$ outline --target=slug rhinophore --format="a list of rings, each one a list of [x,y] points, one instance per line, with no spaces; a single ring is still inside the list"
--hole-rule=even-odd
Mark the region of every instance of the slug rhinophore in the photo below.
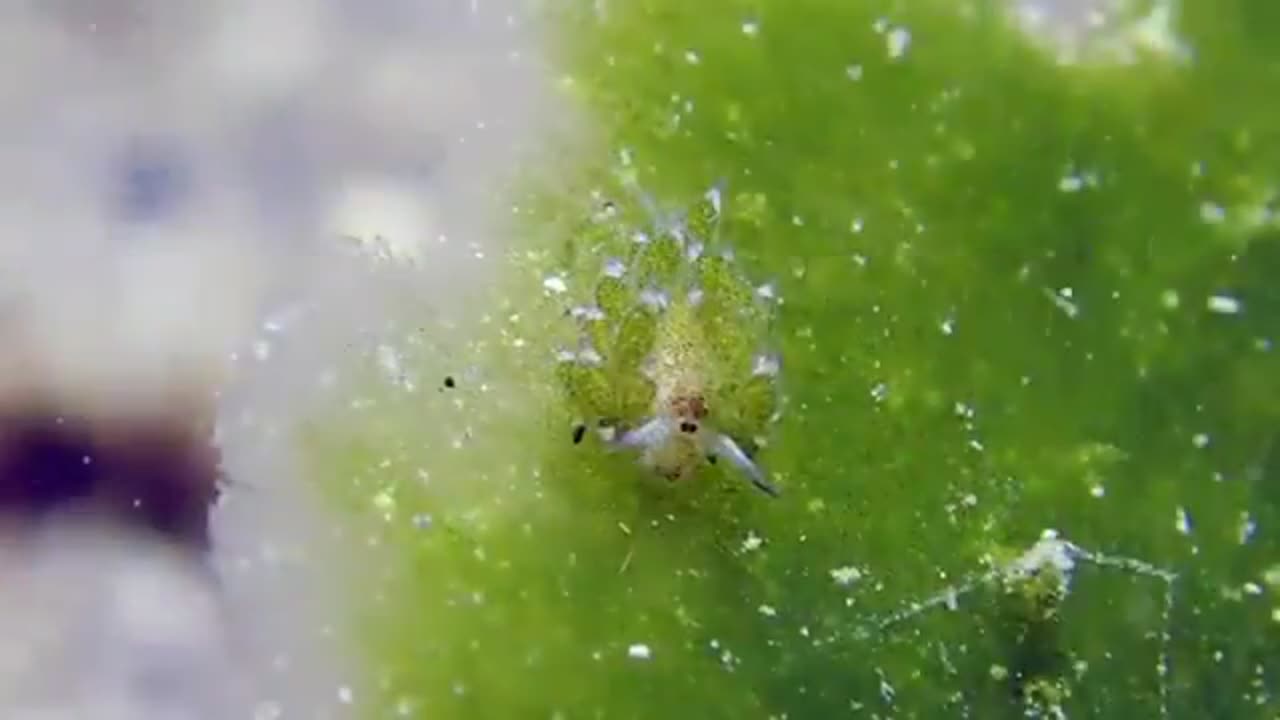
[[[709,190],[679,218],[665,220],[648,201],[647,229],[628,228],[611,202],[592,222],[592,232],[582,253],[597,267],[588,289],[567,312],[577,325],[577,347],[558,351],[558,376],[579,419],[573,434],[575,444],[584,438],[584,426],[593,425],[611,448],[639,450],[643,464],[671,481],[689,478],[701,464],[725,460],[761,491],[775,497],[779,492],[756,460],[779,413],[778,358],[765,351],[777,301],[771,285],[754,286],[739,269],[729,248],[719,240],[723,210],[723,186],[717,185]],[[561,278],[551,278],[547,287],[567,293],[569,285]]]

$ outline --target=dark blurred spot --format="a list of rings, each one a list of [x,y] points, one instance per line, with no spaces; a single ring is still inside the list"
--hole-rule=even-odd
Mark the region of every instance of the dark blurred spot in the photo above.
[[[692,434],[697,432],[698,428],[696,423],[686,421],[680,424],[680,430],[687,434]]]
[[[190,188],[189,171],[177,148],[168,143],[146,142],[137,141],[129,144],[120,159],[121,166],[117,201],[120,212],[128,221],[145,221],[169,214],[177,208]]]
[[[195,422],[174,422],[170,419],[142,420],[91,420],[49,412],[0,410],[0,517],[19,524],[37,523],[60,511],[88,512],[131,528],[149,531],[190,549],[202,551],[209,549],[209,513],[220,492],[220,455]]]
[[[452,376],[446,376],[444,379],[444,387],[451,389],[456,386],[456,382]]]
[[[577,424],[573,431],[573,442],[575,445],[581,443],[584,437],[587,427],[583,424]]]

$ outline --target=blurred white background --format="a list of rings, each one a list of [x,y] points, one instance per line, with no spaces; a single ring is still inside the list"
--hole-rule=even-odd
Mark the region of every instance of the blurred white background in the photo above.
[[[336,718],[351,716],[364,696],[352,651],[341,646],[338,588],[351,586],[349,559],[362,545],[358,533],[319,511],[285,438],[344,349],[379,327],[379,309],[408,294],[448,314],[464,287],[482,282],[502,241],[492,222],[497,184],[549,115],[548,84],[531,25],[514,0],[10,0],[0,4],[0,338],[0,405],[15,409],[31,398],[54,399],[64,411],[113,418],[146,412],[186,423],[205,408],[215,413],[231,487],[213,519],[216,586],[163,546],[69,517],[41,525],[36,535],[0,535],[0,716],[7,719]],[[367,247],[412,268],[388,277],[344,250]]]

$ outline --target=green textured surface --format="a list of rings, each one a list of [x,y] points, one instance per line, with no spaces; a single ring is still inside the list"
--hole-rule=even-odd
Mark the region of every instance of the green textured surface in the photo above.
[[[567,94],[596,119],[600,147],[543,170],[522,193],[508,283],[456,332],[430,327],[403,350],[422,387],[412,393],[385,384],[373,369],[357,393],[368,401],[316,430],[317,466],[338,500],[370,514],[392,568],[361,629],[388,708],[407,700],[426,717],[953,717],[1022,718],[1016,679],[1066,687],[1061,709],[1078,717],[1275,717],[1280,676],[1280,577],[1275,525],[1280,519],[1280,363],[1272,344],[1280,333],[1280,227],[1265,202],[1280,180],[1280,7],[1264,0],[1186,2],[1177,31],[1196,54],[1191,65],[1154,57],[1128,67],[1057,67],[980,2],[958,15],[951,3],[785,0],[703,3],[651,0],[556,10]],[[634,179],[663,210],[689,208],[713,181],[726,181],[726,208],[741,213],[722,238],[753,282],[773,281],[784,302],[764,339],[782,357],[786,411],[760,458],[784,491],[773,500],[730,477],[722,463],[677,486],[647,476],[631,457],[569,440],[575,411],[556,382],[553,349],[577,335],[541,279],[562,272],[572,294],[596,287],[596,254],[626,242],[588,223],[606,193],[629,228],[652,219],[620,180]],[[1179,575],[1175,582],[1082,558],[1050,622],[980,589],[881,630],[876,620],[1031,547],[1046,527],[1091,552],[1131,557]],[[912,32],[906,55],[890,59],[879,17]],[[1209,296],[1237,298],[1239,313],[1211,312]],[[831,572],[852,566],[860,576],[846,587]],[[649,660],[627,657],[633,642],[650,647]],[[434,389],[451,372],[459,387]],[[601,308],[624,300],[605,291]]]

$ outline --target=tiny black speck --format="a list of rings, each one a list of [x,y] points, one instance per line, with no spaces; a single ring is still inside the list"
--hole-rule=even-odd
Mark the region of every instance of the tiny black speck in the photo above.
[[[575,445],[580,443],[583,439],[587,428],[584,424],[580,424],[575,427],[573,433],[573,442]]]
[[[446,376],[444,379],[444,386],[451,389],[457,386],[454,379],[452,376]]]

